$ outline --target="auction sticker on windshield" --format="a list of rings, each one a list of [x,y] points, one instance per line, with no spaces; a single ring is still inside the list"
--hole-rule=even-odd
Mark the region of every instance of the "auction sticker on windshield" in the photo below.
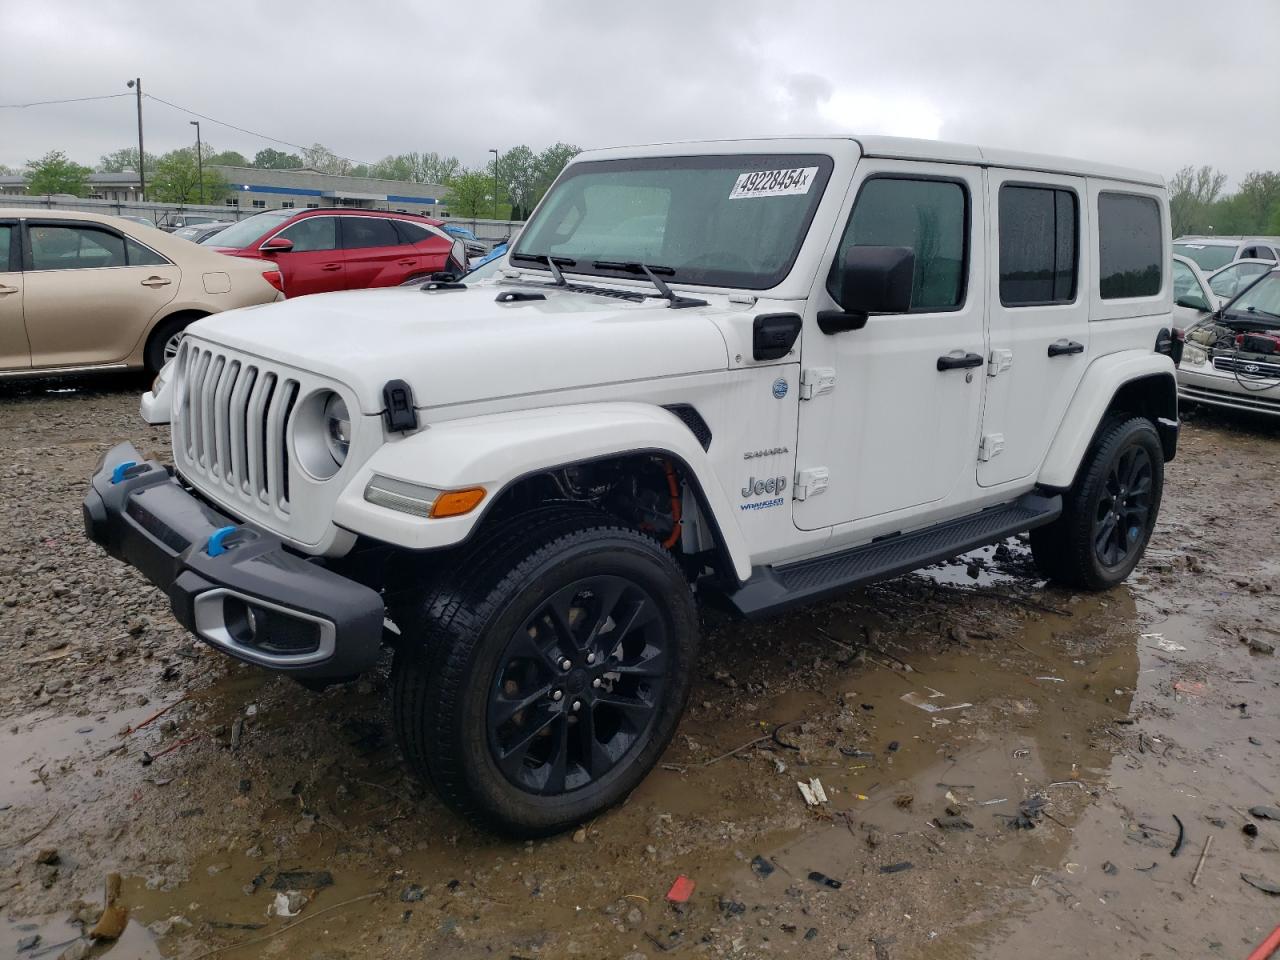
[[[810,167],[748,172],[739,175],[730,194],[729,199],[734,199],[805,194],[809,191],[819,168],[814,166]]]

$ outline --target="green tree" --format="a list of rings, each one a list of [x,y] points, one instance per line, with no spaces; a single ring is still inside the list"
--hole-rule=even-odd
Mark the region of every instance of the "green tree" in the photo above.
[[[55,150],[48,153],[38,160],[28,162],[28,175],[27,192],[32,195],[69,194],[79,197],[87,196],[87,178],[93,171],[89,168],[68,159],[64,152]]]
[[[249,161],[238,151],[231,150],[213,153],[209,147],[205,144],[205,163],[230,166],[245,167],[249,166]]]
[[[456,217],[477,218],[489,218],[494,216],[494,181],[491,173],[481,170],[464,170],[451,178],[445,185],[447,189],[445,204],[451,215]],[[500,203],[497,210],[498,218],[504,218],[509,212],[509,205]]]
[[[1178,170],[1169,181],[1168,186],[1173,235],[1178,236],[1190,233],[1206,233],[1211,225],[1210,215],[1212,207],[1220,197],[1228,176],[1207,165],[1196,168],[1189,165]]]
[[[339,157],[321,143],[314,143],[303,151],[303,160],[306,167],[328,174],[349,174],[352,167],[351,162],[345,158]]]
[[[163,202],[178,203],[216,203],[221,201],[227,192],[227,183],[219,174],[206,166],[203,171],[203,191],[194,146],[172,151],[162,156],[156,164],[148,182],[148,193],[151,199]]]
[[[538,158],[526,144],[510,148],[498,157],[497,164],[498,178],[509,199],[512,208],[511,217],[518,220],[526,219],[531,211],[537,189],[539,176]],[[494,165],[491,160],[490,167],[491,173]]]
[[[1240,220],[1239,233],[1261,233],[1267,230],[1274,212],[1280,208],[1280,173],[1269,171],[1254,171],[1244,177],[1233,199]]]
[[[266,148],[257,152],[251,166],[262,169],[292,169],[304,166],[303,159],[298,155],[277,150],[273,148]]]
[[[537,157],[535,166],[536,174],[534,193],[529,205],[530,209],[537,204],[566,165],[583,149],[579,146],[558,142],[542,151]]]
[[[446,157],[434,152],[422,153],[411,152],[403,154],[386,156],[371,166],[368,175],[372,177],[422,183],[445,184],[452,177],[462,171],[457,157]]]
[[[97,167],[98,172],[120,173],[127,171],[138,172],[138,151],[136,147],[125,147],[104,155],[99,160]],[[158,159],[155,154],[148,153],[145,158],[148,170],[153,169]]]

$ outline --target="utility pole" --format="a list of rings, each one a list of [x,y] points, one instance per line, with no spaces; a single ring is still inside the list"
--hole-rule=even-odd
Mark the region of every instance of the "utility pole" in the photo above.
[[[197,157],[198,169],[199,191],[199,201],[202,206],[204,204],[203,181],[202,154],[202,145],[200,127],[200,121],[188,121],[191,125],[195,126],[197,138]]]
[[[495,220],[499,219],[498,214],[499,192],[499,182],[498,171],[499,151],[492,148],[488,151],[494,155],[494,180],[495,184],[494,203],[494,209],[493,216]]]
[[[140,200],[145,200],[145,159],[143,137],[142,98],[142,85],[140,77],[127,81],[127,87],[135,89],[136,98],[139,154],[138,162],[139,186]]]

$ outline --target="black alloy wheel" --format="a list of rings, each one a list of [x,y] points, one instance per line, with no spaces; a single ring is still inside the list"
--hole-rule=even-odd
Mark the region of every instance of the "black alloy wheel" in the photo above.
[[[668,635],[654,598],[639,585],[616,576],[596,576],[575,581],[552,594],[513,635],[495,673],[487,713],[489,745],[496,764],[514,785],[536,794],[563,794],[597,781],[625,759],[650,730],[666,681]]]
[[[1120,567],[1146,542],[1144,537],[1151,511],[1153,486],[1153,464],[1147,450],[1143,446],[1135,445],[1125,449],[1111,465],[1098,498],[1093,529],[1094,547],[1101,565],[1110,568]]]

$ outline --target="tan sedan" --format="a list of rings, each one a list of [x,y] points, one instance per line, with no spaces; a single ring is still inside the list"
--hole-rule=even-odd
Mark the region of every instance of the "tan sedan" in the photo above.
[[[0,207],[0,379],[95,370],[145,368],[156,372],[175,351],[184,327],[200,317],[232,308],[283,299],[281,274],[273,263],[226,256],[155,229],[116,217],[86,213]]]

